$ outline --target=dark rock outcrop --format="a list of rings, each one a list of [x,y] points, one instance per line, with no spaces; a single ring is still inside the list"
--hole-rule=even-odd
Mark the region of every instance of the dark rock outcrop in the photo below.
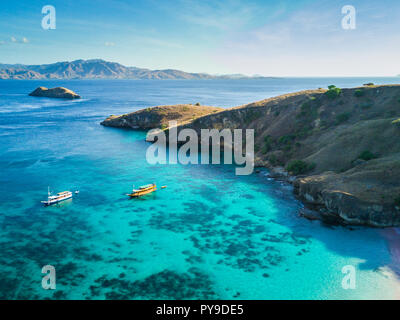
[[[366,197],[362,197],[361,193],[368,185],[354,186],[350,179],[344,186],[340,186],[340,177],[331,171],[320,175],[302,178],[298,178],[294,183],[294,193],[305,203],[326,215],[335,216],[345,224],[358,225],[366,225],[376,227],[400,226],[400,209],[396,204],[383,201],[375,196]],[[380,182],[380,187],[385,188],[384,182]],[[353,190],[355,193],[346,192],[345,190]]]
[[[60,87],[50,89],[43,87],[39,87],[29,94],[30,96],[41,97],[55,98],[70,99],[80,99],[81,97],[74,92],[66,88]]]

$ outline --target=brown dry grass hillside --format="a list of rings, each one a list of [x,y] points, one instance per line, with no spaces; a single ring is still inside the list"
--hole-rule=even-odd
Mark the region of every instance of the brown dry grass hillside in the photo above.
[[[113,127],[137,129],[144,129],[144,130],[156,128],[160,128],[164,129],[168,127],[168,122],[174,120],[178,121],[180,125],[183,124],[199,117],[210,114],[222,111],[222,108],[189,104],[181,104],[183,105],[160,106],[145,109],[119,116],[112,115],[100,124],[106,126]]]

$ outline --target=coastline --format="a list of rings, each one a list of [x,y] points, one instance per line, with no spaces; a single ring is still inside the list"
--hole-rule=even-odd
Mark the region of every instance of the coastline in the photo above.
[[[105,128],[98,124],[104,115],[128,109],[124,95],[115,98],[115,92],[107,91],[108,86],[97,82],[93,95],[83,86],[74,89],[88,99],[78,104],[66,104],[62,101],[54,100],[51,109],[33,109],[22,118],[25,130],[15,124],[15,129],[1,128],[6,149],[20,147],[20,152],[7,153],[3,161],[7,166],[2,178],[11,182],[3,196],[4,223],[12,223],[3,238],[5,249],[0,257],[12,267],[19,261],[16,272],[27,273],[26,289],[17,293],[12,288],[4,293],[8,297],[25,297],[52,298],[52,292],[43,292],[33,277],[41,261],[56,260],[60,274],[68,270],[68,280],[75,281],[82,272],[79,266],[85,265],[92,275],[78,286],[70,287],[59,283],[57,297],[66,299],[118,297],[137,298],[134,293],[127,295],[123,288],[151,284],[153,279],[165,284],[143,293],[140,297],[174,297],[178,289],[167,291],[173,282],[184,280],[185,285],[196,286],[208,279],[211,286],[220,298],[233,299],[239,292],[242,299],[299,299],[306,297],[313,299],[339,299],[392,298],[397,284],[373,268],[380,267],[387,272],[390,259],[388,248],[378,229],[330,227],[317,221],[311,222],[298,217],[298,210],[304,206],[292,196],[292,187],[264,176],[268,172],[262,168],[259,175],[235,177],[232,166],[150,166],[143,157],[149,144],[144,142],[146,133]],[[43,208],[37,203],[43,196],[48,184],[57,191],[77,186],[82,193],[63,207]],[[138,186],[147,182],[169,185],[167,190],[158,193],[145,201],[130,201],[121,195],[132,189],[132,183]],[[354,265],[360,278],[358,290],[349,292],[341,290],[342,265]],[[3,114],[10,124],[14,123],[27,101],[40,105],[42,101],[24,95],[10,96],[9,101],[16,100],[13,113]],[[25,141],[32,141],[31,119],[37,124],[35,142],[51,137],[45,150]],[[25,199],[10,199],[6,193],[20,190],[20,184],[27,186]],[[160,99],[151,97],[154,88],[141,98],[149,105]],[[48,245],[50,240],[54,245],[46,258],[38,248]],[[36,218],[45,216],[50,219],[44,231]],[[50,126],[41,122],[51,111],[54,122]],[[27,91],[18,82],[10,92]],[[143,90],[138,89],[135,95],[127,88],[123,91],[137,98]],[[199,290],[193,295],[184,297],[204,297]],[[189,273],[194,266],[203,273]],[[99,92],[109,93],[94,100]],[[5,276],[12,281],[14,272]],[[305,269],[311,277],[303,278]],[[165,282],[167,275],[172,275],[171,281]],[[66,142],[61,149],[58,141]],[[118,110],[118,103],[125,104]],[[82,118],[76,114],[91,116]],[[118,278],[123,273],[126,278]]]
[[[178,134],[183,129],[193,129],[200,137],[202,129],[222,130],[255,129],[255,167],[265,167],[271,170],[273,177],[286,180],[294,186],[294,193],[308,208],[317,209],[322,218],[333,223],[368,226],[382,228],[400,226],[400,207],[397,203],[400,193],[400,146],[398,136],[397,120],[400,115],[397,105],[400,101],[400,85],[369,85],[350,89],[342,89],[331,86],[329,90],[323,89],[301,91],[272,98],[199,116],[180,123],[177,127]],[[151,119],[153,110],[158,108],[150,108],[121,116],[110,117],[100,124],[119,128],[160,128],[157,124],[165,125],[165,119],[172,120],[179,119],[180,115],[175,115],[173,110],[179,106],[170,106],[170,110],[154,123]],[[165,132],[168,140],[169,127],[161,127]],[[226,144],[220,143],[221,149]]]

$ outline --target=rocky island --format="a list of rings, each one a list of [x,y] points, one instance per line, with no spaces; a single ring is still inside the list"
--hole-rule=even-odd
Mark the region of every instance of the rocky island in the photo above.
[[[295,193],[307,206],[320,212],[321,216],[346,224],[379,227],[400,226],[400,85],[377,86],[370,84],[363,87],[348,89],[341,89],[331,85],[328,89],[309,90],[280,96],[229,109],[219,110],[185,120],[177,129],[191,128],[200,133],[200,129],[255,129],[255,138],[256,166],[269,168],[273,177],[285,180],[293,184]],[[128,124],[133,114],[107,119],[103,124],[111,124],[115,127],[131,127],[147,129],[153,127],[153,122],[134,115],[135,121]],[[180,114],[172,113],[168,120],[181,120]],[[153,112],[151,108],[141,112]]]
[[[66,88],[62,87],[58,87],[50,89],[49,89],[45,87],[39,87],[29,94],[29,96],[40,97],[56,98],[69,99],[78,99],[82,98],[79,95],[72,91]]]

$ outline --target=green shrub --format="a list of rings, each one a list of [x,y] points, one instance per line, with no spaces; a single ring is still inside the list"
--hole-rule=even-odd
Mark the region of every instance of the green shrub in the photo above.
[[[328,98],[333,99],[334,99],[340,96],[342,92],[342,90],[333,85],[331,85],[327,88],[329,89],[325,94]]]
[[[273,154],[269,156],[268,160],[271,164],[272,165],[274,166],[278,164],[278,160],[276,156],[276,155]]]
[[[287,153],[291,151],[292,147],[292,145],[291,144],[287,144],[289,145],[285,145],[283,148],[283,151]]]
[[[194,105],[196,106],[200,106],[202,105],[198,102]]]
[[[306,102],[304,103],[303,103],[301,107],[301,111],[306,112],[310,111],[311,109],[311,104],[310,102]]]
[[[270,135],[266,135],[264,138],[264,142],[266,143],[270,143],[274,140],[273,139]]]
[[[262,115],[260,111],[250,110],[248,110],[245,116],[244,122],[248,124],[256,120],[262,116],[260,115]]]
[[[400,128],[400,118],[391,122],[393,123],[392,124]]]
[[[372,83],[367,83],[362,85],[366,86],[373,86],[376,84]]]
[[[313,102],[312,100],[308,100],[301,105],[300,109],[301,111],[296,116],[297,119],[303,118],[307,118],[306,120],[310,121],[315,120],[318,116],[318,109],[320,105],[319,101],[317,101]]]
[[[162,130],[164,130],[168,128],[168,125],[166,124],[162,124],[161,127]]]
[[[265,145],[262,147],[261,153],[262,151],[262,154],[266,154],[270,151],[270,147]]]
[[[296,139],[296,136],[294,135],[285,135],[287,136],[282,136],[278,139],[278,143],[281,145],[285,145],[290,144]]]
[[[297,130],[296,131],[296,136],[294,137],[302,138],[306,137],[313,132],[313,128],[312,126],[307,124],[307,125],[301,127]]]
[[[363,97],[365,94],[364,90],[358,89],[356,91],[355,89],[354,96],[358,98],[360,97]]]
[[[273,139],[271,136],[268,135],[264,137],[264,146],[262,150],[262,151],[264,154],[268,152],[272,149]]]
[[[362,105],[361,103],[361,108],[365,110],[368,109],[370,109],[373,105],[373,103],[363,103]]]
[[[400,194],[396,199],[395,197],[394,203],[396,206],[400,206]]]
[[[306,173],[314,169],[316,165],[314,164],[316,163],[308,163],[304,161],[300,160],[292,160],[287,164],[286,169],[289,172],[295,175],[298,175]]]
[[[371,152],[367,150],[365,151],[364,151],[359,155],[358,159],[361,159],[367,161],[374,159],[378,158],[377,157],[376,155]]]
[[[336,123],[339,124],[343,123],[347,121],[348,121],[351,116],[351,113],[341,113],[336,116]]]

